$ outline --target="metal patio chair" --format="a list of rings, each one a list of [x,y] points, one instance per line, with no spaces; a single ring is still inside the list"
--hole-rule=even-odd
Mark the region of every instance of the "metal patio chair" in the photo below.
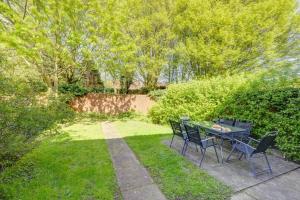
[[[236,120],[234,126],[247,130],[243,133],[244,134],[237,136],[240,137],[235,139],[240,139],[241,137],[243,138],[247,138],[249,137],[251,133],[252,125],[249,121],[241,120]]]
[[[190,143],[194,143],[196,146],[199,145],[201,154],[202,154],[202,157],[199,164],[200,167],[204,159],[206,151],[207,148],[212,147],[213,147],[218,161],[219,163],[219,159],[216,148],[217,143],[215,141],[215,137],[211,137],[203,139],[201,139],[201,135],[200,130],[205,134],[205,132],[197,126],[195,125],[185,124],[186,134],[187,132],[187,138],[185,146],[183,152],[184,155],[186,151],[189,144]]]
[[[261,154],[265,157],[266,162],[269,168],[258,173],[261,173],[267,170],[272,174],[272,169],[266,154],[267,149],[275,144],[275,139],[278,133],[278,132],[274,131],[276,132],[271,132],[266,134],[260,141],[252,138],[248,137],[248,142],[245,142],[235,139],[235,144],[234,142],[233,147],[228,157],[227,156],[227,160],[228,162],[230,158],[233,153],[233,152],[238,151],[241,153],[239,159],[240,161],[244,155],[250,165],[251,171],[254,176],[258,174],[255,169],[254,162],[253,164],[253,159],[254,155]],[[256,145],[252,145],[253,142]]]
[[[187,137],[185,131],[184,131],[182,126],[181,123],[178,122],[173,120],[169,120],[170,124],[172,128],[173,134],[171,141],[170,146],[171,147],[175,136],[178,136],[182,138],[184,142],[184,144],[181,151],[181,154],[183,154],[183,151],[186,144]]]
[[[216,122],[216,123],[221,124],[229,125],[230,126],[234,126],[236,121],[235,119],[225,118],[219,118]]]

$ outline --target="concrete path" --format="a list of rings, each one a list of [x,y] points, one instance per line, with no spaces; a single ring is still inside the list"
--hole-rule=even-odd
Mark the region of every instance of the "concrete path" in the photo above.
[[[292,171],[274,178],[265,182],[246,189],[241,191],[237,193],[232,196],[231,200],[300,200],[300,170],[299,168],[297,169]]]
[[[137,159],[134,154],[120,135],[116,129],[111,123],[107,122],[103,122],[102,125],[103,133],[109,148],[110,153],[116,173],[119,186],[124,200],[166,200],[166,199],[158,187],[153,181],[146,169],[141,165]]]
[[[279,157],[274,155],[267,155],[272,166],[273,171],[272,175],[265,173],[254,178],[250,172],[249,165],[245,159],[241,160],[238,160],[238,155],[233,155],[230,162],[226,162],[222,165],[217,162],[213,148],[207,150],[207,155],[203,162],[202,167],[208,173],[232,188],[234,192],[231,200],[300,200],[300,166],[295,163],[286,161]],[[199,152],[197,152],[194,145],[190,145],[185,156],[187,158],[192,162],[198,165],[201,156]],[[258,157],[255,160],[256,168],[259,170],[266,169],[266,163],[264,158]],[[171,147],[180,153],[183,143],[182,139],[176,137]],[[230,149],[225,149],[224,154],[226,159]],[[167,140],[163,142],[169,146],[170,140]]]

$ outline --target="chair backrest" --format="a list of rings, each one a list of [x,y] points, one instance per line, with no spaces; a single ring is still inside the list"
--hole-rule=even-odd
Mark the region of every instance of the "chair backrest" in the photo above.
[[[183,116],[179,118],[181,119],[180,120],[182,124],[185,124],[189,122],[190,120],[191,119],[187,116]]]
[[[180,123],[176,121],[172,120],[169,120],[170,123],[172,128],[173,134],[179,136],[183,138],[184,137],[183,135],[183,131]]]
[[[275,144],[275,139],[277,135],[277,134],[276,130],[275,132],[271,132],[266,134],[261,140],[256,148],[253,152],[252,154],[261,153],[265,152],[267,149]]]
[[[237,120],[235,123],[235,126],[246,130],[246,132],[244,134],[248,136],[249,136],[251,132],[252,126],[250,122]]]
[[[219,123],[222,124],[233,126],[234,126],[235,122],[235,119],[224,118],[220,118],[222,119],[219,119]]]
[[[186,131],[188,140],[191,142],[195,143],[201,146],[203,146],[202,144],[199,128],[197,126],[188,124],[184,124]]]

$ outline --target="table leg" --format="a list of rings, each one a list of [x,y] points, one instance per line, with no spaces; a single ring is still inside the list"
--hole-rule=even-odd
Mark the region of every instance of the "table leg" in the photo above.
[[[221,162],[223,165],[224,161],[223,148],[224,139],[221,137],[220,151],[221,153]]]

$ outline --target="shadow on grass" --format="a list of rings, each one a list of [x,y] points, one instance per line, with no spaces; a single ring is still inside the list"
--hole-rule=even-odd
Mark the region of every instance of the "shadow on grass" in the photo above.
[[[106,144],[104,139],[91,139],[75,140],[64,132],[54,138],[45,141],[37,148],[20,160],[15,166],[4,171],[0,176],[0,199],[52,199],[121,199],[120,191],[117,184],[115,175]]]
[[[150,172],[151,176],[158,185],[167,198],[167,199],[176,200],[215,199],[228,199],[231,194],[231,189],[202,170],[197,166],[192,163],[186,158],[178,154],[176,150],[170,148],[163,143],[164,140],[171,138],[172,134],[157,134],[153,135],[147,135],[129,136],[124,138],[127,143],[141,162],[147,169]]]

